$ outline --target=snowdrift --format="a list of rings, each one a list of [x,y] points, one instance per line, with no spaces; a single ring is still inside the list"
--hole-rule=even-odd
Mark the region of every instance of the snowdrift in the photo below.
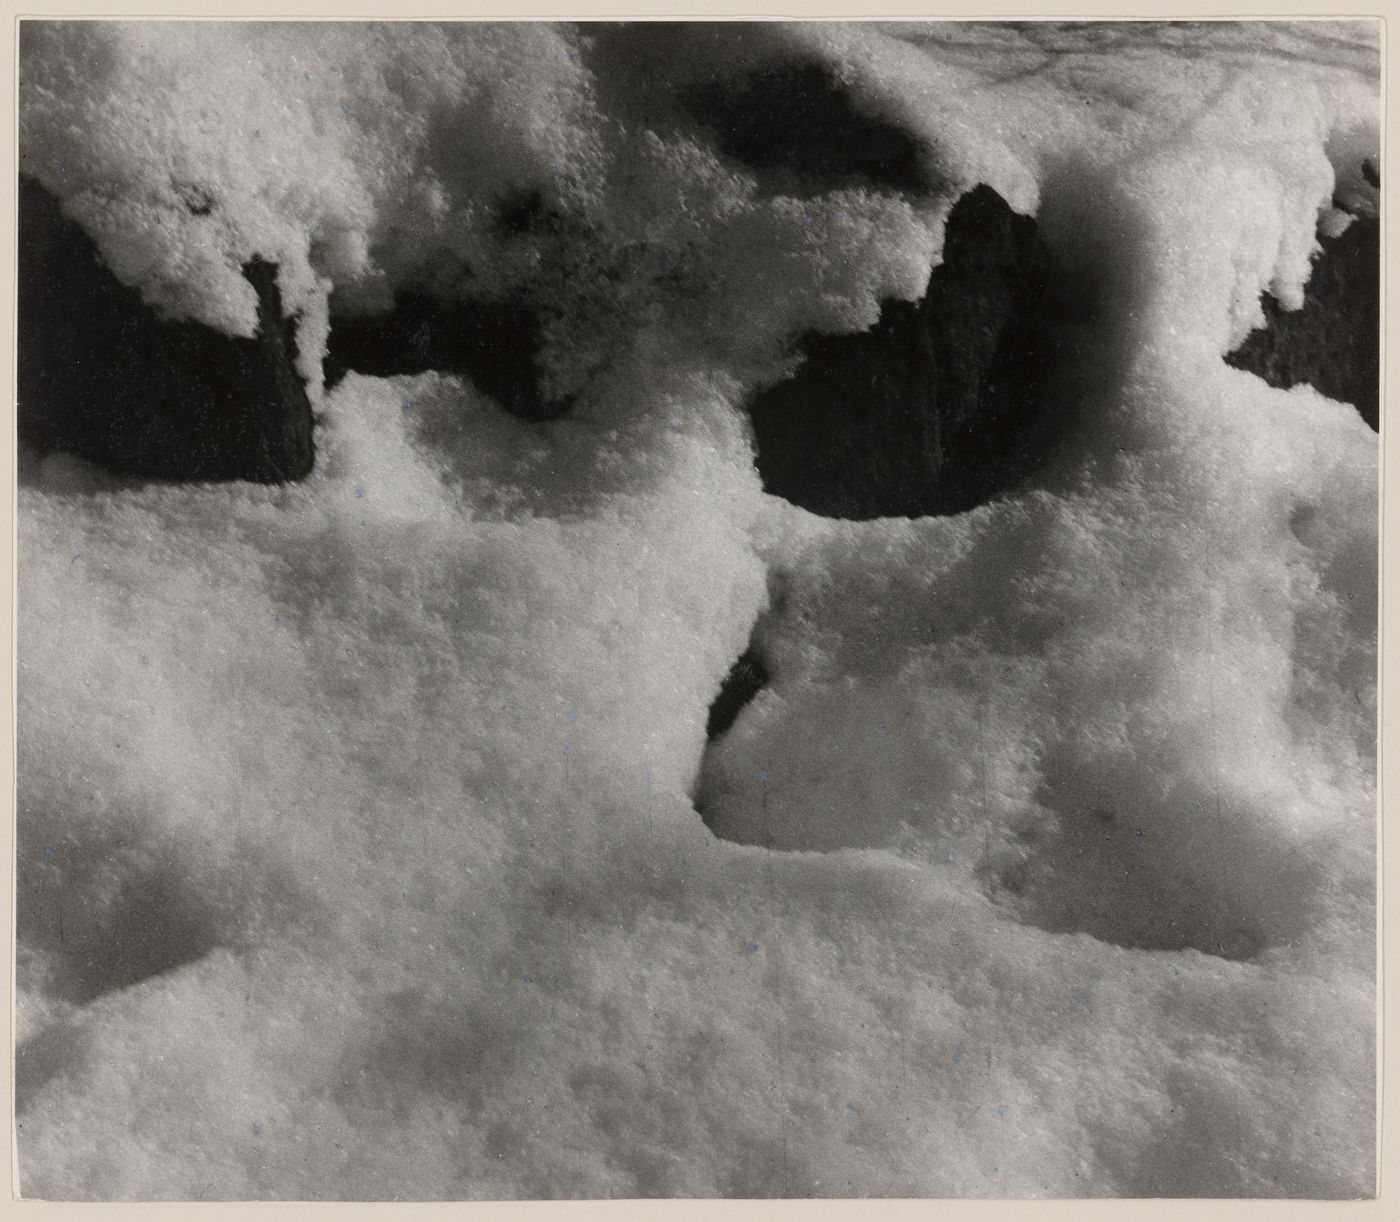
[[[156,318],[248,341],[262,333],[249,264],[270,265],[315,423],[315,465],[302,481],[199,483],[121,477],[58,449],[22,448],[19,498],[19,1158],[25,1194],[63,1199],[440,1198],[704,1196],[1365,1196],[1374,1192],[1377,437],[1354,408],[1302,384],[1283,391],[1224,361],[1265,318],[1260,296],[1300,307],[1319,238],[1374,212],[1379,68],[1375,26],[1360,24],[628,26],[25,23],[21,40],[21,166]],[[1035,461],[965,512],[913,517],[825,517],[763,490],[748,405],[798,370],[802,335],[851,335],[926,293],[955,204],[982,183],[1034,225],[1049,257]],[[471,322],[498,309],[532,328],[516,373],[476,372],[448,329],[419,372],[323,372],[337,333],[367,336],[421,299]],[[748,650],[765,677],[726,730],[707,740],[707,713],[734,661]]]

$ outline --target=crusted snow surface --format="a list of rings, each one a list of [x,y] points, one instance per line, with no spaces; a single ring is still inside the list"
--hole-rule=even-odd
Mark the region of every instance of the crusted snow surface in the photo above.
[[[312,376],[331,288],[371,310],[422,266],[448,267],[466,291],[555,302],[543,363],[577,407],[546,426],[517,422],[461,378],[350,376],[320,399],[317,470],[300,486],[180,486],[119,482],[64,456],[22,455],[19,501],[19,1156],[24,1192],[58,1198],[420,1198],[707,1196],[1370,1195],[1374,1185],[1376,443],[1354,410],[1303,387],[1279,392],[1220,360],[1257,319],[1260,292],[1298,301],[1321,212],[1376,144],[1377,52],[1371,25],[720,27],[680,43],[667,30],[504,26],[54,24],[24,32],[21,158],[95,238],[115,271],[164,310],[239,334],[254,324],[240,265],[254,252],[278,261]],[[781,374],[793,333],[869,326],[881,298],[922,292],[951,201],[978,180],[1035,214],[1056,261],[1064,428],[1029,489],[951,518],[842,522],[815,517],[761,492],[740,407],[749,388]],[[673,101],[689,82],[737,78],[784,60],[828,63],[868,113],[919,132],[937,188],[922,197],[844,182],[830,190],[732,161]],[[752,639],[773,679],[707,752],[705,712],[730,664]],[[528,189],[565,219],[543,234],[503,237],[494,210]]]

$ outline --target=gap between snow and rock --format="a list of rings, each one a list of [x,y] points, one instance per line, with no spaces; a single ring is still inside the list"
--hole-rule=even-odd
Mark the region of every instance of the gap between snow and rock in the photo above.
[[[741,712],[766,685],[770,678],[767,668],[751,644],[735,662],[722,682],[719,692],[710,707],[707,719],[707,739],[712,740],[726,732],[734,723]]]

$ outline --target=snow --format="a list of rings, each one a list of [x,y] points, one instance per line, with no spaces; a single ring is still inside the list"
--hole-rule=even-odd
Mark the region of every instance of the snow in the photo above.
[[[316,473],[281,488],[124,483],[64,456],[22,455],[19,512],[19,1160],[26,1194],[63,1198],[1368,1195],[1374,1188],[1376,440],[1351,406],[1268,386],[1219,359],[1259,320],[1259,293],[1299,303],[1320,217],[1378,148],[1376,30],[1366,23],[720,27],[700,37],[536,26],[27,24],[21,102],[22,161],[89,231],[115,270],[167,313],[247,335],[255,302],[236,270],[254,253],[277,259],[311,372],[330,292],[370,310],[423,262],[485,294],[551,302],[545,369],[578,406],[545,426],[517,422],[459,377],[349,378],[321,396]],[[788,365],[784,342],[803,328],[861,329],[884,297],[918,298],[956,196],[979,180],[1036,216],[1061,270],[1065,398],[1075,411],[1029,489],[954,517],[853,522],[819,518],[762,493],[738,404]],[[813,55],[836,64],[864,107],[922,132],[943,185],[927,199],[847,185],[817,193],[725,160],[669,108],[684,83]],[[752,635],[773,680],[706,752],[706,709]],[[506,239],[491,224],[496,201],[533,187],[567,219],[556,233]]]

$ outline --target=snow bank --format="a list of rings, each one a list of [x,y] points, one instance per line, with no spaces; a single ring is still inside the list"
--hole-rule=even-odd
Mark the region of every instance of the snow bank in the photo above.
[[[71,1198],[1133,1195],[1355,1196],[1373,1191],[1376,440],[1349,405],[1267,386],[1220,360],[1257,319],[1260,292],[1298,301],[1320,213],[1375,140],[1377,59],[1371,26],[724,27],[683,41],[652,27],[26,25],[23,41],[22,162],[96,239],[116,272],[168,313],[247,335],[253,314],[237,270],[254,253],[275,261],[313,339],[332,289],[373,310],[396,284],[436,267],[460,290],[552,302],[546,368],[579,407],[550,425],[522,424],[456,377],[350,378],[322,397],[316,473],[296,487],[130,485],[62,457],[22,456],[19,527],[20,1158],[26,1193]],[[779,375],[796,331],[869,326],[880,298],[921,292],[952,200],[979,180],[1036,216],[1060,268],[1062,436],[1028,490],[951,518],[840,523],[762,494],[739,407],[749,388]],[[866,113],[920,134],[931,190],[821,184],[725,158],[681,104],[689,81],[741,78],[775,60],[827,63]],[[705,710],[751,635],[773,680],[706,751]],[[565,221],[546,234],[502,236],[500,202],[534,189]]]
[[[399,285],[424,279],[440,290],[494,298],[517,292],[547,306],[554,322],[548,365],[559,392],[572,392],[664,303],[689,316],[687,344],[708,366],[737,347],[745,356],[777,343],[795,326],[854,329],[874,321],[876,291],[918,297],[925,280],[934,240],[907,202],[854,189],[819,199],[759,198],[753,176],[721,164],[692,132],[620,123],[599,111],[585,57],[588,37],[542,24],[388,25],[32,24],[23,39],[22,170],[36,177],[94,237],[113,270],[170,316],[192,318],[237,336],[252,334],[256,300],[238,270],[254,255],[279,265],[284,306],[304,315],[299,345],[308,379],[318,379],[330,287],[349,308],[383,308]],[[500,217],[534,194],[562,220],[542,233],[518,234]]]

